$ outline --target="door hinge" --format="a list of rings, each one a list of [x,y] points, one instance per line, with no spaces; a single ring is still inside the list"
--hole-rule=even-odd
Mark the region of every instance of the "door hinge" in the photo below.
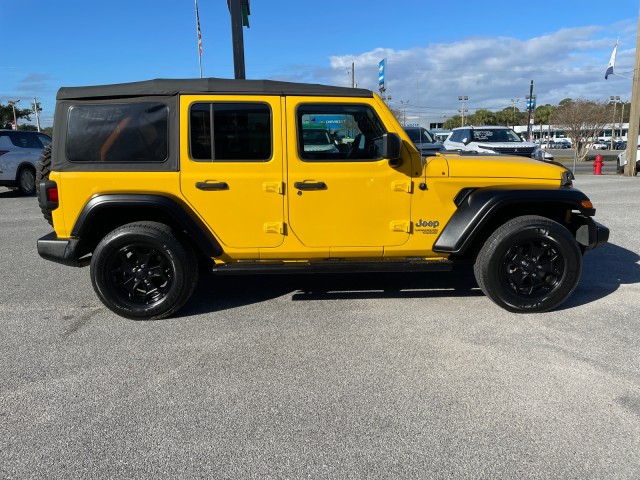
[[[282,235],[284,235],[285,231],[285,224],[282,222],[268,222],[264,223],[263,228],[265,233],[274,233]]]
[[[390,225],[390,229],[395,232],[411,233],[410,232],[411,222],[409,221],[391,221]]]
[[[410,193],[412,192],[412,188],[413,182],[404,180],[402,181],[393,181],[391,185],[393,191]]]
[[[274,193],[283,194],[284,192],[284,183],[282,182],[263,182],[262,186],[264,191],[270,193]]]

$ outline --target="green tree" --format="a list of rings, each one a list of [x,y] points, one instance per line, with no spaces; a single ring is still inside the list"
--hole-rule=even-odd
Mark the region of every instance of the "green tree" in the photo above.
[[[497,125],[495,113],[485,109],[479,109],[473,114],[468,117],[465,122],[466,124],[479,126],[484,125]]]
[[[536,123],[541,124],[549,125],[551,123],[551,119],[557,107],[553,106],[549,104],[545,104],[547,105],[537,107],[535,110],[535,119]]]
[[[443,128],[447,130],[451,130],[455,128],[463,126],[462,125],[462,120],[460,115],[454,115],[454,116],[450,118],[444,122]]]
[[[502,110],[495,113],[496,125],[511,126],[518,125],[520,112],[516,107],[507,107]]]
[[[4,104],[0,103],[0,128],[5,129],[11,129],[14,118],[13,107],[10,103]],[[18,122],[19,127],[20,125],[20,120],[24,120],[31,121],[31,116],[33,112],[30,108],[22,109],[18,108],[18,103],[15,106],[15,115]]]

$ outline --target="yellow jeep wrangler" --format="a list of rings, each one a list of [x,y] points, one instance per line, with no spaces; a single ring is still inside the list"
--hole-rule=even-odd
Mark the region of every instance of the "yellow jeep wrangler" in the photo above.
[[[176,312],[191,296],[202,268],[218,273],[365,272],[447,270],[457,263],[473,263],[477,282],[485,294],[502,307],[513,312],[540,312],[555,308],[575,290],[582,270],[582,253],[608,241],[608,229],[592,220],[595,210],[586,195],[572,187],[572,173],[562,166],[525,157],[470,154],[437,154],[423,158],[382,100],[370,90],[272,81],[212,79],[160,80],[58,90],[53,143],[43,154],[36,169],[39,206],[55,230],[36,242],[41,257],[70,266],[89,266],[93,286],[100,300],[117,314],[134,319],[164,318]]]

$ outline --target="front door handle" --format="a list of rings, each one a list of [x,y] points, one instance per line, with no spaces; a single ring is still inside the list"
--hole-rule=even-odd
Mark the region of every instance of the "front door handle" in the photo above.
[[[327,188],[325,182],[295,182],[294,185],[295,188],[301,190],[323,190]]]
[[[198,182],[195,184],[196,188],[203,190],[227,190],[229,187],[227,183],[225,182]]]

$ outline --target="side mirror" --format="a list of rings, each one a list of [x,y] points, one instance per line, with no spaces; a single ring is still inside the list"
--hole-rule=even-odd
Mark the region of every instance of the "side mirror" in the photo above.
[[[469,139],[466,137],[462,139],[462,143],[465,145],[468,145],[469,143]]]
[[[389,159],[389,165],[395,168],[401,165],[402,161],[401,153],[402,145],[402,141],[399,135],[395,133],[384,133],[382,139],[382,153],[383,157]]]

